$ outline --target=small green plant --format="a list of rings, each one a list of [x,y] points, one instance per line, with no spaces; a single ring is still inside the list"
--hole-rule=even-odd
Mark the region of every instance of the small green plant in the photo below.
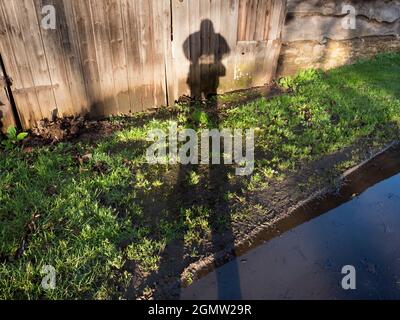
[[[287,77],[281,78],[278,82],[278,83],[283,89],[287,90],[291,90],[295,92],[303,85],[312,81],[316,80],[320,78],[323,72],[321,70],[311,69],[306,69],[308,70],[303,70],[298,72],[294,77]]]
[[[14,148],[17,144],[25,139],[28,135],[29,134],[25,132],[17,133],[17,129],[14,127],[10,126],[7,131],[6,135],[6,139],[2,141],[2,145],[4,146],[6,150],[10,150]]]
[[[199,184],[200,180],[200,175],[195,172],[196,171],[191,171],[188,178],[189,185],[194,186]]]
[[[291,77],[283,77],[285,78],[281,78],[278,82],[279,86],[286,90],[293,88],[294,84],[293,78]]]
[[[208,125],[210,120],[209,119],[208,115],[206,112],[199,110],[197,110],[192,113],[192,118],[195,123],[199,125],[203,125],[206,126]]]

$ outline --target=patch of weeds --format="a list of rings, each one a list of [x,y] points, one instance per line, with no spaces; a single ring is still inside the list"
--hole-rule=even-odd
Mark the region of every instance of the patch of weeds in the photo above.
[[[287,90],[291,90],[295,92],[298,91],[301,86],[306,85],[306,84],[319,79],[322,77],[323,73],[321,70],[309,69],[305,70],[301,70],[296,76],[292,77],[287,77],[281,78],[278,82],[278,83],[283,89]]]
[[[193,273],[189,272],[185,273],[183,281],[183,282],[185,286],[189,286],[193,284],[195,275]]]
[[[334,169],[338,172],[344,172],[349,169],[357,165],[358,161],[355,159],[350,159],[352,160],[343,161],[337,164]]]
[[[180,127],[186,127],[191,117],[190,113],[191,111],[189,104],[180,103],[176,103],[174,107],[177,111],[177,122]]]
[[[206,127],[208,126],[210,122],[208,114],[204,111],[198,109],[193,112],[191,116],[192,119],[197,125]]]
[[[158,224],[158,233],[157,233],[161,238],[165,239],[166,243],[169,243],[179,238],[180,235],[183,228],[183,224],[179,222],[175,221],[169,221],[166,219],[161,219],[161,220]]]
[[[11,126],[7,129],[5,139],[1,141],[1,143],[4,147],[7,150],[11,150],[14,148],[28,136],[28,132],[24,132],[18,133],[16,128]]]
[[[208,208],[201,206],[197,206],[191,208],[182,210],[182,214],[185,220],[184,224],[186,230],[184,238],[185,245],[190,247],[194,245],[202,243],[203,236],[211,231],[209,221],[210,216],[210,212]]]
[[[268,187],[268,183],[265,179],[265,177],[259,172],[257,172],[252,175],[248,184],[247,183],[247,188],[249,191],[253,191],[261,189],[265,189]]]
[[[194,186],[199,184],[200,180],[200,175],[195,171],[191,171],[188,176],[188,181],[189,185]]]
[[[151,187],[152,185],[145,175],[142,171],[138,171],[135,176],[135,186],[136,188],[145,192],[147,192],[151,190]]]
[[[126,249],[126,253],[129,260],[135,261],[139,266],[143,272],[157,271],[160,262],[161,254],[164,250],[166,245],[165,241],[158,241],[152,240],[148,238],[142,238],[128,246]]]
[[[250,208],[243,207],[243,206],[232,212],[231,217],[231,221],[234,222],[240,222],[248,220],[249,218],[258,214],[261,212],[267,212],[268,210],[261,205],[255,205]]]

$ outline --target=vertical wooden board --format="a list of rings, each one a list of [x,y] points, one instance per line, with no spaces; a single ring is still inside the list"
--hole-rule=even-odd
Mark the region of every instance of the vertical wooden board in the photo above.
[[[271,83],[274,78],[275,78],[277,70],[279,57],[281,49],[281,43],[280,41],[272,40],[268,40],[268,45],[265,65],[266,63],[266,72],[267,76],[266,83]]]
[[[267,66],[267,82],[271,82],[274,77],[275,77],[277,69],[279,56],[281,49],[282,42],[281,37],[284,24],[286,16],[286,0],[272,0],[271,10],[270,15],[270,23],[268,35],[268,46],[269,46],[266,64]]]
[[[19,116],[24,128],[28,128],[34,125],[37,119],[43,118],[35,89],[25,91],[22,89],[34,87],[32,72],[27,56],[24,42],[22,36],[22,32],[19,26],[12,4],[9,0],[2,0],[0,3],[4,20],[0,18],[0,22],[5,24],[1,26],[5,32],[1,32],[2,38],[2,50],[6,71],[9,76],[13,78],[13,84],[12,89],[14,98],[16,102]]]
[[[225,39],[229,47],[230,52],[222,61],[222,62],[226,69],[226,76],[221,79],[220,87],[222,91],[230,91],[235,90],[234,84],[235,66],[235,57],[234,53],[236,48],[238,35],[238,24],[239,4],[239,0],[232,0],[228,1],[221,1],[221,34]]]
[[[141,84],[142,82],[142,71],[139,46],[141,45],[141,42],[138,31],[139,25],[139,21],[136,8],[136,0],[121,0],[121,9],[123,17],[124,32],[126,43],[126,50],[128,74],[129,89],[131,105],[131,112],[143,111],[142,92]]]
[[[182,95],[190,95],[190,91],[187,82],[187,78],[190,67],[190,60],[186,57],[184,51],[188,52],[190,58],[190,48],[188,38],[190,36],[189,19],[190,12],[189,7],[189,1],[187,0],[179,1],[181,0],[172,0],[172,10],[173,38],[172,47],[173,65],[175,69],[175,79],[172,79],[168,82],[175,81],[175,86],[174,99],[178,99]]]
[[[201,98],[201,83],[206,82],[208,79],[201,77],[201,67],[202,63],[207,64],[207,61],[201,61],[202,55],[203,53],[202,48],[201,29],[200,31],[202,21],[200,17],[200,5],[201,1],[195,0],[188,0],[190,10],[189,23],[189,48],[191,63],[190,67],[187,73],[187,80],[189,84],[192,97]]]
[[[267,34],[269,27],[269,22],[271,7],[271,0],[240,0],[239,6],[238,23],[238,41],[262,41],[267,40]]]
[[[255,68],[252,73],[253,73],[252,78],[253,78],[252,82],[252,86],[262,86],[266,84],[267,84],[268,74],[267,62],[266,58],[268,55],[268,43],[265,41],[257,41],[254,50],[254,62]]]
[[[221,21],[221,14],[222,16],[221,8],[221,4],[223,0],[211,0],[211,9],[210,18],[213,24],[214,32],[221,35],[222,28]],[[218,57],[215,57],[215,62],[210,68],[210,74],[216,74],[220,77],[220,73],[218,61],[220,54],[220,37],[215,36],[211,41],[210,46],[211,44],[212,52]],[[218,93],[222,92],[220,86],[217,89]],[[224,68],[228,67],[225,64]],[[223,62],[221,61],[219,63]]]
[[[239,0],[238,25],[238,29],[237,31],[238,35],[237,40],[240,41],[245,41],[246,39],[246,29],[247,15],[248,1],[251,1],[249,0]]]
[[[16,123],[10,102],[8,96],[6,87],[3,87],[0,83],[0,129],[4,134],[10,126],[16,127]],[[5,75],[0,65],[0,77],[4,79]]]
[[[86,87],[81,57],[80,54],[77,30],[76,26],[74,13],[72,5],[72,0],[65,0],[61,1],[57,0],[51,0],[56,10],[57,20],[57,28],[63,52],[65,65],[72,102],[72,109],[71,111],[73,115],[84,115],[89,112],[89,103],[86,91]]]
[[[253,84],[253,73],[256,68],[255,65],[255,47],[258,42],[252,41],[242,41],[237,44],[235,54],[235,72],[234,79],[235,89],[243,89],[251,87]]]
[[[265,38],[265,33],[264,33],[266,21],[268,16],[268,0],[259,0],[256,15],[256,27],[255,29],[254,40],[259,41],[267,40]]]
[[[160,104],[165,104],[165,93],[162,88],[164,79],[159,77],[165,77],[165,73],[164,60],[162,56],[162,46],[159,48],[160,41],[156,41],[159,36],[155,34],[161,32],[160,21],[155,22],[156,16],[156,1],[160,0],[147,0],[145,1],[139,1],[136,3],[139,20],[139,26],[138,30],[141,43],[140,50],[140,63],[142,70],[142,84],[141,82],[143,108],[148,109],[156,106]]]
[[[281,38],[281,36],[282,30],[286,15],[286,0],[272,0],[271,17],[270,22],[270,26],[268,36],[268,40],[276,40]]]
[[[213,24],[214,32],[217,33],[221,33],[221,14],[222,16],[221,7],[221,2],[226,0],[212,0],[211,3],[211,7],[210,18]],[[216,52],[217,51],[220,45],[218,36],[217,38],[216,36],[214,40],[211,44],[213,48],[212,52]]]
[[[147,0],[145,1],[138,1],[135,3],[136,7],[136,13],[138,21],[138,27],[136,31],[138,34],[138,38],[140,42],[139,51],[141,74],[141,81],[139,85],[142,104],[142,111],[154,106],[154,52],[154,27],[151,15],[152,14],[153,2],[152,0]]]
[[[247,41],[251,41],[258,40],[254,37],[256,36],[257,21],[257,17],[259,1],[260,2],[265,0],[250,0],[249,7],[247,11],[248,15],[247,14],[246,31],[246,39]]]
[[[135,13],[137,21],[136,30],[132,30],[132,32],[136,32],[140,44],[139,47],[139,59],[138,61],[141,75],[141,79],[134,90],[139,93],[142,107],[141,111],[146,110],[149,106],[153,104],[154,99],[152,96],[152,85],[154,78],[153,53],[153,46],[151,36],[151,27],[149,17],[149,0],[144,1],[135,1]]]
[[[16,123],[11,107],[6,90],[2,87],[0,87],[0,132],[6,133],[7,129],[10,127],[16,127]]]
[[[173,65],[172,50],[172,36],[173,38],[172,29],[172,21],[171,0],[162,0],[162,14],[161,18],[163,22],[162,25],[162,33],[164,52],[165,77],[166,95],[166,101],[168,105],[172,106],[175,102],[175,82],[176,76],[175,69]]]
[[[168,95],[169,97],[168,89],[169,91],[167,80],[167,71],[172,66],[167,66],[167,62],[169,65],[169,60],[167,60],[171,53],[171,52],[165,56],[166,49],[171,50],[171,39],[172,29],[170,9],[170,0],[161,0],[156,2],[160,5],[158,5],[158,19],[160,22],[159,30],[157,33],[159,37],[157,40],[160,52],[159,53],[159,59],[163,66],[159,68],[163,70],[163,79],[159,79],[163,84],[163,93],[164,105],[169,105]]]
[[[263,36],[263,40],[267,41],[268,39],[270,28],[271,15],[273,0],[266,0],[267,3],[266,8],[266,16],[264,26]]]
[[[118,115],[118,110],[114,84],[114,76],[111,51],[108,25],[106,16],[107,12],[106,4],[105,0],[92,0],[90,1],[92,17],[92,26],[94,33],[95,47],[100,80],[100,85],[103,98],[103,116]]]
[[[120,0],[106,0],[109,35],[110,35],[110,40],[112,59],[112,63],[114,78],[115,93],[117,100],[119,113],[127,115],[131,110],[129,90],[128,73],[126,50],[126,41],[124,32],[124,28],[122,16],[122,8]]]
[[[237,43],[238,35],[238,26],[239,4],[240,0],[229,0],[227,1],[223,1],[221,10],[222,14],[221,21],[221,33],[225,38],[228,44],[233,51]]]
[[[40,30],[41,26],[39,25],[33,0],[12,0],[16,16],[18,20],[19,26],[24,43],[32,74],[34,87],[24,89],[31,90],[36,90],[37,96],[39,101],[41,117],[36,117],[36,121],[46,118],[51,119],[54,111],[57,107],[54,94],[53,85],[49,71],[49,67],[46,54],[43,43]]]
[[[153,80],[154,92],[154,102],[153,106],[161,106],[167,104],[166,88],[165,79],[166,78],[165,69],[164,49],[163,34],[164,27],[163,25],[164,21],[162,18],[163,14],[162,10],[165,2],[164,0],[152,0],[152,9],[150,13],[153,26],[153,51],[154,49],[153,58],[154,76]]]
[[[200,3],[200,13],[199,30],[201,33],[200,38],[201,36],[201,47],[200,49],[202,53],[208,53],[212,52],[211,34],[211,30],[209,29],[201,31],[200,30],[200,26],[201,22],[207,20],[211,20],[211,8],[212,2],[207,0],[201,0]],[[209,64],[202,64],[200,67],[200,81],[206,83],[208,80],[209,74],[211,70]]]
[[[91,14],[90,1],[88,0],[83,0],[75,1],[72,1],[73,14],[74,14],[77,31],[77,35],[85,82],[89,105],[88,109],[91,116],[95,117],[104,116],[104,111],[103,96],[100,83],[100,78],[97,61],[96,50],[93,27]]]
[[[257,0],[257,4],[255,13],[253,17],[254,17],[255,25],[254,35],[252,40],[257,41],[262,41],[264,36],[263,32],[264,28],[262,26],[264,25],[265,21],[265,9],[267,1],[268,0]]]
[[[48,67],[57,106],[57,111],[55,115],[62,117],[73,114],[73,106],[66,67],[64,59],[64,52],[58,33],[60,26],[56,24],[56,29],[50,29],[46,30],[42,27],[39,28],[43,42],[45,54],[47,58]],[[34,0],[39,24],[41,27],[41,22],[44,16],[42,14],[42,8],[47,5],[55,5],[54,0]],[[60,17],[62,12],[56,11],[56,16],[58,13],[58,21],[61,21]]]

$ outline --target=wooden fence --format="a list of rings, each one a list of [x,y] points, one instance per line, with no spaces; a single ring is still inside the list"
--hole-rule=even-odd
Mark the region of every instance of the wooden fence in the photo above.
[[[15,114],[24,128],[33,127],[40,119],[76,115],[89,115],[93,117],[101,117],[120,114],[129,114],[158,106],[172,104],[182,95],[196,96],[224,92],[267,84],[274,76],[281,45],[281,30],[285,18],[286,0],[0,0],[0,53],[4,65],[0,73],[4,89],[0,95],[0,110],[5,125],[13,123]],[[54,29],[44,28],[42,19],[50,17],[51,11],[43,12],[43,8],[49,5],[54,6],[56,25]]]

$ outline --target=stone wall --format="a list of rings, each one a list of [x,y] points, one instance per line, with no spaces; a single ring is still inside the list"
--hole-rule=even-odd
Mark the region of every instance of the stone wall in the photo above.
[[[400,0],[366,0],[362,1],[358,0],[337,1],[329,0],[288,0],[288,10],[286,22],[283,32],[283,43],[278,70],[278,77],[295,74],[299,70],[312,67],[317,68],[328,69],[353,62],[362,57],[371,57],[381,52],[400,52]],[[355,8],[356,29],[345,29],[342,24],[351,17],[347,12],[343,13],[343,8],[347,4]]]

